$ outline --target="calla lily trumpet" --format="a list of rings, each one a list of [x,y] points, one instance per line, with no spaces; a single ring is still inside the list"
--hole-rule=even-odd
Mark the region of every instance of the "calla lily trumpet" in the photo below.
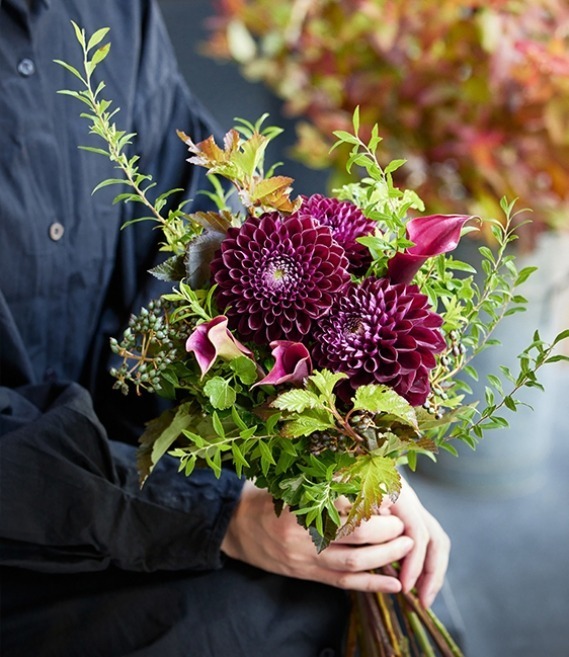
[[[221,315],[199,325],[186,340],[186,351],[194,353],[203,377],[210,369],[218,357],[228,361],[243,356],[254,358],[253,353],[235,338],[228,328],[228,317]]]
[[[304,345],[298,342],[281,340],[271,341],[272,356],[275,358],[275,363],[270,372],[261,380],[256,383],[252,387],[260,385],[276,385],[287,383],[294,385],[302,385],[304,381],[312,372],[312,363],[309,351]]]
[[[436,214],[427,216],[414,218],[406,223],[407,238],[415,243],[404,252],[397,253],[388,263],[388,276],[392,283],[410,283],[417,272],[427,259],[454,250],[459,243],[461,231],[466,222],[474,217],[470,215],[453,214],[449,215]]]

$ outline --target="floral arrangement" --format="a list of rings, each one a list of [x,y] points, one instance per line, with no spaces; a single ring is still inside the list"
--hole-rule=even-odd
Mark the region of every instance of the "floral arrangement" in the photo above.
[[[262,80],[285,101],[285,112],[305,120],[299,122],[296,155],[310,166],[332,168],[334,184],[345,178],[346,145],[329,155],[334,130],[349,130],[354,109],[361,108],[361,134],[366,140],[376,123],[384,137],[381,162],[404,156],[408,164],[397,172],[397,182],[415,189],[432,210],[497,216],[497,198],[520,198],[521,207],[532,207],[534,221],[519,234],[528,249],[538,228],[568,226],[569,194],[569,145],[567,119],[569,96],[569,6],[562,0],[537,0],[530,5],[522,0],[479,0],[467,3],[443,0],[434,4],[428,0],[331,0],[279,2],[272,0],[218,0],[206,52],[217,58],[235,60],[249,79]]]
[[[146,390],[172,399],[172,408],[151,422],[141,439],[139,463],[142,483],[166,452],[179,458],[181,470],[190,476],[195,467],[207,466],[217,473],[229,466],[271,492],[277,512],[286,504],[310,533],[319,551],[378,511],[384,498],[397,498],[400,488],[399,466],[415,467],[418,454],[434,455],[440,448],[454,452],[453,439],[475,445],[487,430],[508,425],[501,411],[518,407],[517,391],[526,386],[540,387],[535,373],[545,364],[569,358],[555,353],[556,344],[569,336],[567,329],[546,345],[537,334],[520,357],[520,370],[489,377],[485,403],[469,403],[467,378],[478,376],[470,363],[472,356],[491,344],[492,331],[504,315],[523,310],[526,301],[516,290],[534,270],[518,269],[506,247],[516,238],[513,204],[502,201],[504,220],[486,219],[498,245],[497,253],[482,246],[484,282],[474,283],[472,267],[451,255],[461,236],[483,221],[465,214],[427,215],[417,193],[396,187],[392,175],[404,164],[401,159],[382,165],[376,155],[381,142],[376,126],[364,141],[358,110],[353,115],[352,131],[335,131],[336,148],[350,148],[347,166],[364,170],[359,182],[344,185],[333,194],[294,198],[290,178],[265,169],[264,153],[281,129],[240,120],[219,146],[212,136],[196,145],[188,135],[178,132],[189,149],[189,162],[207,168],[213,187],[208,193],[216,210],[186,214],[182,207],[166,209],[170,191],[148,198],[155,183],[138,169],[138,157],[125,154],[132,136],[116,128],[111,102],[102,98],[103,82],[94,87],[93,73],[109,52],[110,44],[100,45],[109,30],[101,28],[88,39],[83,30],[73,25],[84,55],[82,72],[65,62],[58,62],[82,81],[82,89],[62,91],[88,105],[91,132],[103,138],[106,147],[89,149],[109,157],[125,176],[101,182],[98,187],[119,183],[128,187],[116,199],[143,203],[162,231],[167,259],[151,272],[174,287],[132,317],[123,337],[110,345],[123,363],[113,371],[119,391]],[[359,645],[363,655],[381,655],[386,645],[397,655],[433,655],[429,635],[442,655],[460,655],[459,649],[431,612],[421,607],[414,594],[380,595],[358,593],[348,641],[348,655]],[[342,495],[352,503],[347,517],[341,518],[335,504]],[[236,192],[239,203],[230,204],[231,191]]]

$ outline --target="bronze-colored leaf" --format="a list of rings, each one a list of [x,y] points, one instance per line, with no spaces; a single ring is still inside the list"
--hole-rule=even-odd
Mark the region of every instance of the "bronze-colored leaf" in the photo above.
[[[201,289],[207,286],[210,281],[211,276],[210,265],[224,238],[225,234],[209,230],[207,230],[202,233],[191,240],[187,245],[185,263],[186,275],[189,285],[194,289]]]

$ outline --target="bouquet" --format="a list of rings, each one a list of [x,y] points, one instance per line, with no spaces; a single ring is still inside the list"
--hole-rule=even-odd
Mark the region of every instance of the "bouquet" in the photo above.
[[[132,136],[117,129],[110,101],[102,99],[103,83],[94,88],[91,75],[108,54],[110,44],[100,45],[109,30],[102,28],[89,37],[73,24],[84,55],[84,70],[59,62],[82,81],[83,89],[62,91],[88,104],[92,132],[104,138],[105,148],[91,149],[110,158],[125,176],[101,182],[99,187],[115,183],[128,186],[117,199],[144,203],[162,231],[166,260],[151,273],[172,283],[171,291],[152,301],[131,319],[123,337],[110,344],[123,363],[113,371],[119,391],[149,391],[173,400],[170,409],[147,425],[138,455],[142,483],[165,453],[173,454],[188,477],[200,465],[217,472],[229,466],[272,494],[277,514],[286,504],[310,533],[318,551],[378,512],[384,498],[396,499],[401,485],[399,468],[405,464],[414,470],[419,453],[433,458],[439,449],[455,452],[452,442],[459,439],[474,446],[487,430],[508,425],[501,411],[518,407],[517,391],[526,386],[540,387],[535,373],[545,364],[569,358],[555,353],[556,344],[569,336],[567,329],[547,345],[537,334],[521,355],[519,373],[502,367],[501,377],[490,375],[484,402],[468,402],[468,377],[477,377],[470,358],[492,343],[492,331],[504,315],[524,310],[525,299],[516,291],[533,269],[518,270],[506,247],[516,238],[513,203],[502,200],[503,219],[486,219],[498,245],[495,251],[481,246],[483,283],[474,283],[472,267],[451,256],[461,236],[484,220],[462,214],[426,215],[418,194],[394,186],[393,173],[405,163],[399,159],[382,166],[376,153],[382,141],[375,127],[366,141],[360,136],[359,113],[354,111],[352,131],[335,131],[336,145],[350,148],[347,166],[365,172],[358,183],[345,184],[330,196],[293,197],[292,179],[265,168],[264,154],[281,129],[239,119],[220,145],[211,137],[197,144],[181,131],[192,164],[207,168],[212,182],[212,211],[186,214],[183,206],[165,211],[170,190],[149,199],[154,183],[138,169],[138,156],[127,156],[125,149]],[[354,611],[347,639],[347,655],[433,655],[432,640],[442,656],[462,654],[431,611],[424,609],[412,593],[395,595],[355,594]],[[347,516],[341,519],[336,504],[341,496],[351,502]],[[238,203],[230,202],[231,191],[236,192]]]

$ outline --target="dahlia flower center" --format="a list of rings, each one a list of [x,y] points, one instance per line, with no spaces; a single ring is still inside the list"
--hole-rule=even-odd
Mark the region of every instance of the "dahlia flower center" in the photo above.
[[[347,318],[344,324],[344,335],[348,337],[361,334],[364,330],[363,324],[362,320],[358,317],[351,316]]]
[[[293,260],[282,256],[278,256],[268,261],[260,273],[264,285],[273,290],[281,290],[293,283],[298,279],[298,264]]]

